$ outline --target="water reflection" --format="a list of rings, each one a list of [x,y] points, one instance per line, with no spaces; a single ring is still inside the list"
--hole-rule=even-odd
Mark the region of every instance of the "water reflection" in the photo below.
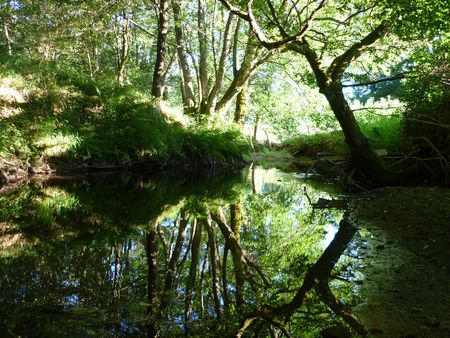
[[[184,178],[180,176],[144,180],[135,178],[105,177],[81,181],[32,183],[9,195],[0,196],[0,274],[0,327],[5,336],[118,336],[129,335],[153,337],[239,335],[248,331],[257,336],[316,336],[321,330],[337,324],[349,326],[357,332],[364,333],[363,329],[348,307],[353,301],[347,281],[352,279],[351,254],[340,257],[356,231],[344,218],[341,210],[314,210],[310,202],[337,194],[333,186],[316,184],[277,171],[254,168],[244,172]]]

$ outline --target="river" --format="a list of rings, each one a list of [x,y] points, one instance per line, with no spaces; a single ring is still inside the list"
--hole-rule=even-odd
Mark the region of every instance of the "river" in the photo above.
[[[253,166],[248,170],[227,173],[199,172],[187,176],[177,173],[146,178],[130,175],[98,175],[81,179],[52,179],[31,181],[0,196],[0,331],[4,337],[90,337],[157,336],[168,337],[185,336],[210,337],[252,334],[261,337],[315,337],[330,334],[340,337],[370,334],[352,310],[367,303],[360,291],[365,278],[362,272],[368,260],[361,251],[366,249],[371,233],[357,228],[346,217],[346,212],[338,208],[323,208],[323,201],[345,199],[338,187],[328,182],[319,182],[293,173]]]

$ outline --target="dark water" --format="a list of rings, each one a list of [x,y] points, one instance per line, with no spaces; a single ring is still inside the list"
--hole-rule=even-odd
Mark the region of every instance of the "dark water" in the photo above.
[[[152,179],[107,176],[84,180],[32,182],[13,192],[0,195],[0,336],[66,337],[133,336],[231,336],[244,331],[256,336],[317,337],[321,330],[337,325],[360,329],[346,307],[357,303],[357,276],[352,268],[358,235],[343,219],[343,211],[336,209],[314,209],[312,204],[320,198],[338,197],[338,189],[330,184],[320,184],[274,170],[254,168],[243,172],[222,174],[202,173],[185,178],[181,175],[163,176]]]

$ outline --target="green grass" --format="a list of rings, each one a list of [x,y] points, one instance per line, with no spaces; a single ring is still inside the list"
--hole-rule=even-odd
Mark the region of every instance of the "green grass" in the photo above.
[[[398,151],[402,149],[403,145],[403,118],[396,116],[373,116],[373,115],[358,119],[359,125],[363,133],[375,149],[385,149],[389,151]],[[289,149],[294,153],[298,155],[313,156],[320,152],[347,152],[348,148],[345,142],[343,133],[340,129],[336,131],[326,132],[309,135],[300,135],[285,141],[282,145]]]
[[[185,127],[178,123],[168,123],[153,108],[149,96],[131,87],[118,88],[109,84],[96,84],[88,79],[83,82],[79,77],[72,81],[68,75],[53,83],[46,83],[44,87],[34,86],[32,90],[23,86],[26,81],[19,74],[3,76],[0,72],[0,83],[24,95],[25,100],[0,100],[0,108],[12,113],[0,115],[0,157],[14,157],[31,164],[43,156],[68,160],[114,164],[127,164],[137,161],[152,161],[160,163],[175,162],[199,162],[210,165],[219,162],[233,161],[249,151],[249,144],[237,129],[209,129],[208,126]]]

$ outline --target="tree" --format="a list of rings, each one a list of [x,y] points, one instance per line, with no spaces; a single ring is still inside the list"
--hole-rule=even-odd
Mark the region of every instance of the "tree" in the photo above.
[[[256,69],[268,59],[272,53],[265,50],[256,41],[247,24],[212,1],[200,0],[188,7],[182,0],[177,0],[172,2],[175,24],[175,37],[181,81],[181,90],[183,105],[185,112],[191,114],[195,112],[211,120],[219,120],[223,118],[233,100],[248,83],[249,78],[255,73]],[[195,30],[190,29],[193,25],[197,26]]]
[[[169,29],[169,0],[159,0],[158,5],[159,16],[158,23],[158,34],[157,43],[156,60],[154,68],[153,76],[153,80],[151,94],[155,99],[156,105],[159,106],[159,101],[161,101],[163,97],[165,86],[166,63],[167,37]]]
[[[249,1],[246,10],[242,10],[227,0],[221,0],[222,4],[232,12],[249,22],[254,33],[262,45],[269,50],[286,52],[292,51],[305,57],[314,75],[319,90],[326,98],[335,116],[341,127],[355,163],[370,180],[382,184],[395,184],[403,181],[403,176],[387,168],[371,146],[359,127],[352,111],[344,95],[342,82],[346,70],[366,51],[381,40],[389,31],[391,25],[388,16],[381,14],[386,8],[382,6],[378,6],[370,1],[352,2],[329,1],[325,0],[317,2],[296,2],[292,4],[285,1]]]

